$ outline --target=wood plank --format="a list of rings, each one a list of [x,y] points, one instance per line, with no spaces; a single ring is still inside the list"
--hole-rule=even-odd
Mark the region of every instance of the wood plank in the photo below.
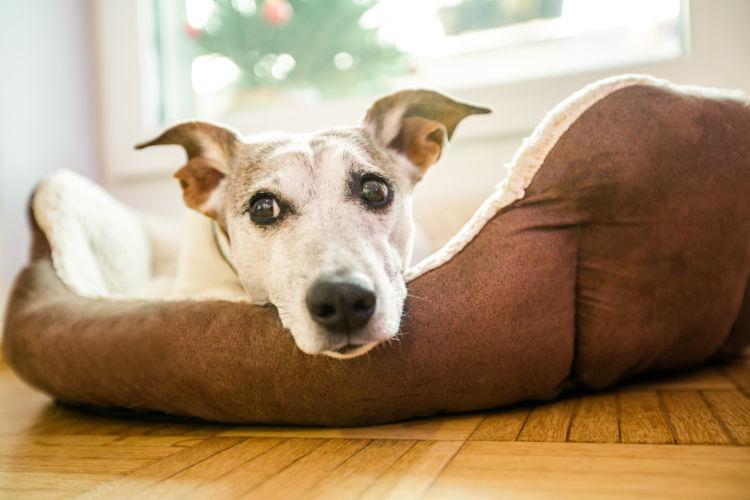
[[[35,422],[30,431],[35,434],[56,434],[71,435],[73,428],[80,426],[86,417],[82,414],[76,413],[58,405],[53,404],[46,407],[36,415]]]
[[[228,472],[249,461],[281,443],[283,439],[275,438],[250,438],[235,445],[223,450],[208,458],[176,474],[138,492],[133,498],[158,498],[162,500],[189,497],[195,494],[198,488],[202,485],[216,480]]]
[[[660,393],[660,395],[669,418],[677,443],[682,444],[731,444],[731,440],[709,408],[700,393],[696,391],[676,391]]]
[[[527,406],[523,406],[505,410],[498,411],[488,414],[470,437],[471,440],[506,441],[515,441],[518,437],[531,412],[531,407]]]
[[[119,475],[125,475],[153,462],[153,460],[130,458],[110,459],[104,460],[98,456],[74,459],[72,460],[58,457],[51,459],[46,459],[38,457],[13,457],[0,462],[0,472],[20,472],[71,473],[89,473],[96,474],[104,470]]]
[[[13,459],[22,458],[38,458],[47,461],[59,460],[66,461],[95,458],[101,459],[102,461],[124,459],[151,461],[162,458],[180,451],[180,448],[169,446],[139,446],[119,447],[95,445],[91,446],[71,445],[62,446],[21,442],[9,449],[8,457]]]
[[[87,428],[82,429],[77,433],[82,435],[129,436],[143,436],[150,435],[154,430],[159,428],[162,424],[158,422],[144,421],[133,419],[122,419],[113,418],[109,419],[102,419]]]
[[[48,435],[22,434],[14,436],[0,436],[0,450],[6,450],[12,447],[29,445],[44,446],[106,446],[111,444],[121,438],[117,436],[104,436],[100,435],[92,436],[81,436],[77,435],[73,436],[65,435]]]
[[[414,441],[400,440],[373,440],[364,448],[358,452],[324,478],[314,487],[303,495],[307,499],[332,499],[342,500],[359,498],[364,491],[369,487],[414,445]]]
[[[209,481],[199,487],[191,498],[204,498],[208,499],[223,498],[237,498],[248,492],[285,469],[323,444],[325,440],[319,439],[290,439],[283,441],[278,445],[237,467],[217,479]]]
[[[107,470],[102,470],[96,473],[63,472],[65,473],[32,471],[22,472],[0,472],[0,487],[15,491],[34,490],[79,490],[84,491],[92,488],[100,483],[117,478],[120,474]]]
[[[154,436],[129,435],[113,436],[117,438],[106,446],[120,447],[141,446],[161,446],[188,447],[199,443],[204,439],[179,436]]]
[[[39,488],[18,490],[4,487],[5,486],[0,485],[0,499],[16,500],[25,499],[39,499],[50,500],[75,498],[83,492],[82,490],[72,489],[47,489]]]
[[[62,436],[53,438],[41,437],[32,434],[25,436],[18,436],[14,442],[3,441],[0,455],[5,458],[0,463],[0,472],[44,472],[49,474],[74,473],[100,473],[125,474],[154,461],[167,457],[180,451],[180,448],[171,446],[145,446],[115,447],[93,441],[91,445],[71,444],[57,444],[67,442]]]
[[[464,443],[460,441],[420,441],[413,446],[367,489],[361,498],[367,500],[387,498],[401,499],[421,498],[433,482]]]
[[[418,419],[392,424],[353,428],[314,428],[279,426],[240,426],[218,434],[218,436],[269,437],[277,437],[290,438],[294,437],[317,438],[350,439],[396,439],[419,440],[466,440],[482,421],[482,414],[470,414],[435,417],[426,419]]]
[[[214,437],[232,428],[230,425],[223,424],[201,423],[182,423],[168,422],[161,425],[157,428],[149,432],[148,435],[153,436],[172,436],[195,437]]]
[[[34,423],[27,417],[26,418],[20,417],[15,417],[13,418],[0,418],[1,425],[0,426],[0,438],[5,438],[14,437],[20,434],[27,434]]]
[[[567,441],[576,442],[607,443],[614,443],[620,441],[619,428],[619,409],[616,394],[598,394],[580,398],[573,417]]]
[[[621,442],[626,443],[666,444],[675,442],[673,436],[661,407],[657,393],[649,391],[647,392],[623,392],[618,394],[618,402],[620,410],[620,424]]]
[[[88,491],[82,498],[119,498],[133,495],[141,490],[151,486],[166,478],[170,477],[240,442],[238,438],[209,438],[189,448],[177,448],[177,452],[163,459],[153,462],[130,473],[124,477],[103,483]]]
[[[154,421],[134,419],[129,419],[123,422],[125,424],[117,433],[117,435],[122,436],[143,437],[141,436],[157,437],[152,434],[157,430],[169,425],[167,423]],[[180,437],[184,439],[184,435]],[[173,436],[165,436],[168,437],[175,437]]]
[[[124,419],[108,418],[101,418],[73,411],[64,408],[60,414],[46,425],[42,424],[34,428],[33,432],[38,435],[96,436],[120,436],[128,430],[132,422]]]
[[[638,445],[579,443],[545,443],[468,441],[446,468],[424,497],[430,499],[524,497],[580,498],[597,495],[615,498],[627,498],[648,496],[676,498],[748,498],[750,492],[750,448],[719,446]]]
[[[39,435],[147,435],[166,425],[165,423],[145,420],[111,418],[94,416],[56,405],[48,405],[37,416],[30,432]]]
[[[111,435],[65,435],[53,434],[49,435],[27,434],[20,433],[14,436],[0,436],[0,450],[7,449],[11,447],[28,445],[51,446],[85,446],[142,447],[152,447],[191,446],[204,439],[180,436],[145,436]]]
[[[286,498],[299,497],[368,444],[366,440],[337,439],[327,441],[280,472],[241,497],[265,500],[269,498]]]
[[[734,439],[739,445],[746,446],[750,446],[750,401],[747,396],[737,390],[729,391],[703,391],[703,394],[714,413],[721,421]]]
[[[736,360],[732,363],[721,368],[722,373],[726,375],[730,379],[747,395],[750,391],[750,362],[746,359],[739,359],[741,360]]]
[[[33,424],[44,411],[53,406],[51,401],[47,396],[32,390],[26,386],[12,387],[9,391],[7,387],[3,387],[3,382],[0,380],[0,401],[14,402],[10,404],[0,405],[0,419],[25,418],[29,424]],[[0,429],[0,434],[4,434],[3,429]]]
[[[518,438],[519,441],[546,441],[561,442],[566,440],[571,421],[572,414],[576,401],[573,399],[565,399],[553,403],[541,405],[534,408],[531,412]]]

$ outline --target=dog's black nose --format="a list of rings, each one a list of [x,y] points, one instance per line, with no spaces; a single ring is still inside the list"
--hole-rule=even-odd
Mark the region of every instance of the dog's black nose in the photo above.
[[[341,333],[350,333],[364,326],[369,320],[375,310],[376,298],[374,285],[368,277],[360,273],[354,272],[330,274],[318,278],[309,289],[306,299],[307,306],[313,320],[330,331]]]

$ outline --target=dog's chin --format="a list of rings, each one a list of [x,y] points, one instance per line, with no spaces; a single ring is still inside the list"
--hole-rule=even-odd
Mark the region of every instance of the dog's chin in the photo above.
[[[368,352],[381,342],[372,342],[367,344],[361,345],[347,344],[334,350],[323,350],[320,354],[339,359],[351,359],[362,355]]]

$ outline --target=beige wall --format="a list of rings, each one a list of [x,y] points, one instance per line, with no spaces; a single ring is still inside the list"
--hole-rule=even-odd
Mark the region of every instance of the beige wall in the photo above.
[[[48,172],[63,166],[97,179],[94,114],[94,91],[88,0],[0,0],[0,241],[0,300],[8,288],[21,265],[26,261],[29,241],[26,219],[26,203],[35,183]]]

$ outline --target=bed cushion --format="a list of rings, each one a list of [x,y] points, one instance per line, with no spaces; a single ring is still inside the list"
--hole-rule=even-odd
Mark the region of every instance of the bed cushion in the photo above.
[[[30,221],[35,238],[30,262],[17,279],[7,310],[3,347],[5,360],[29,383],[63,402],[163,412],[226,422],[349,426],[382,423],[418,416],[479,410],[526,400],[549,400],[574,385],[599,390],[640,373],[686,369],[711,359],[731,357],[750,342],[750,113],[746,99],[728,92],[677,86],[645,76],[622,76],[594,83],[554,108],[509,163],[510,174],[451,242],[409,271],[406,313],[398,340],[382,344],[362,357],[345,361],[300,353],[273,308],[256,307],[239,297],[228,300],[168,296],[166,291],[175,244],[166,228],[119,204],[95,185],[64,171],[42,182],[33,197]],[[113,230],[112,218],[87,216],[92,205],[100,214],[114,212],[123,230]]]

